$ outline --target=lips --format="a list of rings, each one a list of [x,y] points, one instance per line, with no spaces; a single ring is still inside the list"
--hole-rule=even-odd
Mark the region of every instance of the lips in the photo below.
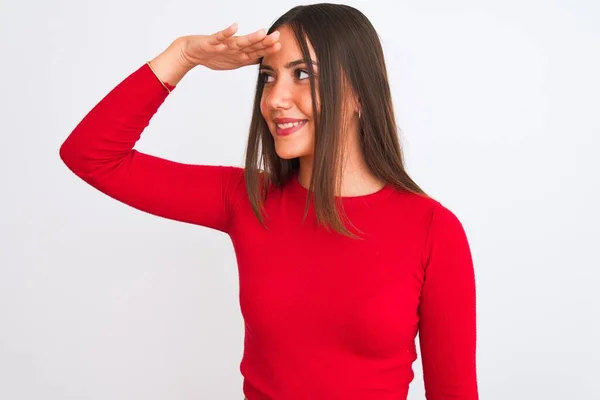
[[[286,118],[275,118],[274,120],[276,124],[288,123],[292,123],[296,122],[305,121],[304,119]]]
[[[286,136],[296,132],[302,128],[309,121],[300,119],[286,118],[275,118],[276,128],[276,134],[280,136]]]
[[[275,118],[275,133],[279,136],[287,136],[301,129],[309,121],[305,119],[289,118]]]

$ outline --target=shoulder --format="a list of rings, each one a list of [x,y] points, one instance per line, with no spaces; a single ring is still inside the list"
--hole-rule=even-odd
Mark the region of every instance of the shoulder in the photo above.
[[[463,224],[456,213],[440,202],[437,202],[437,204],[433,210],[431,217],[431,221],[429,229],[430,236],[446,237],[450,237],[455,239],[464,240],[467,238]]]
[[[442,201],[436,198],[430,196],[404,191],[395,191],[393,198],[385,212],[390,216],[395,215],[399,217],[392,220],[412,228],[413,234],[419,236],[426,247],[430,246],[434,242],[452,240],[464,241],[466,238],[465,230],[461,221],[456,213]]]
[[[223,167],[228,175],[226,192],[234,198],[236,203],[248,200],[249,192],[247,177],[247,171],[245,168],[236,166],[227,166]],[[267,178],[265,171],[255,171],[257,180],[256,183],[261,188]],[[270,183],[267,190],[269,191],[277,187]]]
[[[471,253],[469,241],[466,231],[462,222],[454,211],[441,202],[433,199],[429,203],[427,215],[427,224],[423,257],[423,265],[428,265],[437,260],[447,264],[455,264],[457,260],[466,265],[470,265],[471,261]]]
[[[397,192],[397,199],[399,199],[406,210],[412,214],[419,216],[424,222],[425,220],[430,228],[434,225],[462,225],[457,215],[445,204],[441,201],[433,197],[416,193],[406,192]]]

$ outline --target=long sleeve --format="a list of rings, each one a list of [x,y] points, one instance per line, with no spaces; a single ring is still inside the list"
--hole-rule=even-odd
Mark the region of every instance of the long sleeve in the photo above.
[[[165,100],[169,93],[154,74],[148,65],[144,64],[115,87],[83,118],[60,147],[60,157],[70,170],[87,183],[109,196],[142,211],[166,218],[200,225],[227,232],[232,214],[233,194],[243,178],[243,170],[237,167],[184,164],[142,153],[133,148],[154,115]],[[167,84],[170,89],[174,87]]]
[[[438,204],[432,218],[424,259],[425,277],[421,295],[419,314],[419,335],[426,395],[427,400],[478,400],[476,364],[476,292],[473,262],[469,245],[463,226],[454,214],[442,205]]]

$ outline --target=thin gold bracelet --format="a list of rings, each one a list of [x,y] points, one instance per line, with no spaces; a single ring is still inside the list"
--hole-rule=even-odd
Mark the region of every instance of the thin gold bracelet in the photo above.
[[[171,91],[166,85],[158,76],[152,67],[149,60],[148,62],[147,60],[147,64],[155,76],[160,82],[164,88],[169,92],[167,93],[171,93]]]

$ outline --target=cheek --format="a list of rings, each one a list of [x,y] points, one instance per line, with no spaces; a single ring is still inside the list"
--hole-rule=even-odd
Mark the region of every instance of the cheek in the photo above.
[[[308,116],[312,119],[314,118],[313,111],[313,103],[311,94],[311,90],[309,85],[307,85],[302,92],[301,97],[300,95],[299,102],[301,103],[300,107],[302,107],[302,111]],[[316,109],[319,110],[320,106],[320,99],[318,87],[315,89],[316,105]]]
[[[313,111],[312,104],[313,104],[311,96],[310,91],[306,91],[308,92],[303,93],[300,99],[299,100],[299,106],[304,114],[308,117],[312,118],[313,116]],[[317,107],[318,105],[318,97],[317,99]]]
[[[265,117],[267,116],[267,110],[268,112],[266,105],[265,96],[262,96],[260,100],[259,107],[262,115]]]
[[[265,100],[263,96],[260,102],[259,106],[260,110],[262,116],[266,122],[267,126],[271,129],[272,129],[270,121],[271,120],[270,115],[270,109],[267,105]]]

